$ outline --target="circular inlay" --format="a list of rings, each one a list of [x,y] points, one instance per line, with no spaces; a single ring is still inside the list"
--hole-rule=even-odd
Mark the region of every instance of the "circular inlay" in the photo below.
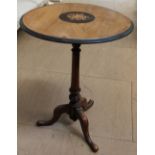
[[[85,12],[64,12],[66,13],[62,13],[59,17],[60,19],[66,22],[77,23],[87,23],[93,21],[95,18],[93,15]]]

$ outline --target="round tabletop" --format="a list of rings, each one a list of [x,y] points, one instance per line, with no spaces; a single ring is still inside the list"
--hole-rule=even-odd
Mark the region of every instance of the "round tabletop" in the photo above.
[[[21,19],[20,23],[23,30],[32,35],[39,38],[47,40],[59,42],[64,43],[80,44],[99,43],[106,42],[116,40],[126,36],[133,31],[133,24],[131,20],[125,16],[119,13],[114,11],[107,8],[94,5],[87,4],[67,3],[63,3],[61,4],[56,4],[42,7],[34,9],[25,14]]]

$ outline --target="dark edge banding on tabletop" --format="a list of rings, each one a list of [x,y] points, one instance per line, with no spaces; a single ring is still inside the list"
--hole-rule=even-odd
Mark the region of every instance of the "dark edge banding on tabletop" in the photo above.
[[[20,25],[22,30],[35,37],[46,40],[56,42],[70,44],[91,44],[102,43],[109,42],[120,39],[124,37],[129,35],[133,30],[134,29],[134,25],[132,21],[130,19],[131,25],[126,31],[125,31],[116,35],[114,35],[110,37],[103,38],[93,39],[71,39],[63,38],[52,36],[42,34],[34,31],[25,26],[23,20],[24,15],[23,15],[20,20]]]

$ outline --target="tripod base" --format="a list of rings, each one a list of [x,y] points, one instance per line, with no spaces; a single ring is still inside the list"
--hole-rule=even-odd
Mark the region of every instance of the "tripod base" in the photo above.
[[[98,151],[98,147],[97,145],[93,143],[89,134],[89,130],[88,126],[89,126],[88,120],[84,112],[85,111],[92,107],[92,106],[94,102],[93,100],[90,100],[87,102],[86,98],[80,98],[80,107],[75,107],[70,104],[66,104],[62,105],[56,107],[54,111],[53,116],[50,120],[44,121],[37,121],[36,125],[39,126],[47,126],[52,125],[56,122],[57,122],[59,118],[60,118],[63,113],[67,113],[70,117],[74,121],[78,119],[80,122],[81,127],[86,141],[88,145],[89,145],[93,152],[97,152]]]
[[[90,108],[91,108],[94,102],[95,101],[91,100],[87,101],[86,98],[81,97],[80,92],[79,79],[79,75],[80,57],[80,53],[81,49],[80,48],[80,44],[73,44],[72,53],[72,71],[71,82],[71,86],[69,90],[70,92],[69,98],[70,100],[69,104],[61,105],[55,108],[53,116],[50,120],[44,121],[39,121],[37,122],[37,126],[46,126],[54,124],[60,118],[63,113],[67,113],[72,120],[74,121],[79,120],[85,139],[88,145],[89,145],[93,152],[97,152],[98,151],[98,147],[97,145],[93,143],[89,134],[89,130],[88,126],[89,126],[88,120],[85,114],[84,115],[84,111],[86,111]]]

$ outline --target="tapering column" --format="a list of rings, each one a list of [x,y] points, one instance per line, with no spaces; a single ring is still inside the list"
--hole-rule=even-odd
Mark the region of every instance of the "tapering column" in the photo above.
[[[72,52],[72,68],[71,81],[70,94],[69,96],[70,102],[69,104],[71,105],[72,109],[70,113],[71,113],[70,116],[71,119],[75,120],[77,119],[77,115],[76,117],[75,114],[74,109],[77,108],[75,109],[79,109],[81,108],[80,103],[80,85],[79,80],[80,82],[79,76],[80,72],[79,74],[80,68],[80,53],[81,49],[80,48],[80,44],[73,44],[72,47],[73,45]]]

